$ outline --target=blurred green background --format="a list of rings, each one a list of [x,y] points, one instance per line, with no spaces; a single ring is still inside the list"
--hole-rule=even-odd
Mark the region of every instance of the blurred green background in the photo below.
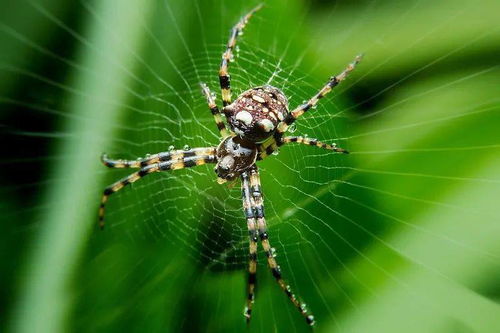
[[[128,172],[103,168],[98,159],[103,150],[113,157],[134,158],[174,147],[217,145],[217,132],[198,86],[204,81],[219,95],[217,70],[230,27],[257,1],[136,0],[76,1],[48,0],[27,2],[3,0],[0,15],[0,95],[2,146],[0,249],[0,331],[27,332],[155,332],[159,331],[220,332],[250,331],[305,332],[310,329],[277,287],[260,253],[258,271],[258,287],[252,322],[247,329],[242,315],[245,298],[247,235],[241,205],[239,184],[218,186],[211,166],[153,175],[111,197],[107,212],[107,230],[96,230],[96,213],[102,189]],[[500,60],[499,2],[491,0],[387,1],[267,0],[264,8],[253,17],[239,43],[231,68],[233,96],[249,88],[268,82],[285,90],[292,107],[313,95],[331,75],[338,73],[360,52],[366,56],[353,75],[299,121],[294,134],[306,134],[349,149],[353,154],[343,157],[309,147],[283,147],[279,154],[260,163],[270,237],[285,277],[315,315],[317,332],[498,332],[500,328],[500,218],[496,210],[500,193]]]

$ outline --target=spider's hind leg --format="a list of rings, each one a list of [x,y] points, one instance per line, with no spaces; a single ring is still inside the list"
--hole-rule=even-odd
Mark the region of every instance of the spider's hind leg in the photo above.
[[[262,5],[259,5],[242,17],[239,21],[231,30],[229,38],[226,49],[222,56],[222,59],[219,71],[219,78],[222,95],[223,105],[224,106],[231,104],[231,99],[230,76],[228,70],[228,66],[233,57],[233,50],[236,44],[237,38],[242,32],[246,25],[248,21],[254,13],[262,7]]]
[[[215,102],[215,99],[207,85],[205,83],[201,83],[202,92],[205,97],[207,101],[208,106],[214,118],[217,127],[220,133],[222,138],[227,138],[230,134],[230,133],[227,129],[225,124],[223,120],[219,109]]]
[[[310,109],[314,107],[319,101],[322,98],[347,77],[348,74],[353,71],[356,66],[362,59],[362,55],[358,55],[352,63],[351,63],[339,74],[330,78],[330,79],[320,91],[305,103],[299,106],[292,111],[286,116],[284,120],[279,123],[277,127],[277,135],[282,136],[289,126],[296,121],[299,117]]]

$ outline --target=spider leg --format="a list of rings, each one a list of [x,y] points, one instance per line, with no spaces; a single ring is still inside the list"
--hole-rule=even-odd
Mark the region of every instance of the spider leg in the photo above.
[[[278,145],[280,146],[289,143],[294,143],[294,142],[306,145],[315,146],[322,149],[331,150],[335,152],[347,154],[349,154],[350,153],[346,150],[342,148],[336,146],[336,144],[329,144],[319,141],[318,140],[314,138],[310,138],[299,136],[289,136],[287,137],[283,137]]]
[[[242,34],[242,32],[251,16],[263,6],[259,5],[242,17],[239,21],[231,30],[226,50],[223,54],[221,63],[219,71],[219,78],[222,95],[223,105],[224,106],[231,104],[230,76],[228,70],[228,66],[230,61],[232,61],[233,56],[232,52],[236,44],[237,37]]]
[[[338,153],[349,154],[347,150],[336,146],[336,144],[329,144],[319,141],[314,138],[310,138],[299,136],[288,136],[286,137],[282,137],[278,143],[273,140],[268,144],[265,143],[259,147],[259,151],[257,159],[261,160],[265,158],[276,150],[281,146],[290,143],[298,143],[306,145],[315,146],[322,149],[331,150]]]
[[[278,137],[278,141],[277,143],[276,138],[272,137],[271,138],[258,145],[257,146],[258,151],[257,160],[262,160],[270,155],[275,151],[277,151],[280,145],[278,142],[282,142],[280,137]]]
[[[322,98],[328,93],[336,86],[345,79],[350,72],[354,70],[355,66],[361,61],[362,55],[357,55],[354,61],[347,66],[346,69],[336,76],[331,77],[325,86],[315,95],[308,101],[306,103],[299,106],[292,111],[286,116],[284,120],[279,123],[277,127],[277,131],[275,135],[277,141],[279,141],[279,138],[297,118],[317,104],[320,99]]]
[[[201,83],[202,92],[206,98],[208,105],[209,109],[210,109],[215,121],[217,127],[222,137],[223,138],[227,138],[230,134],[226,127],[221,115],[220,111],[215,102],[215,99],[207,85],[205,83]]]
[[[171,170],[176,170],[201,165],[208,163],[216,163],[215,148],[212,148],[213,153],[204,155],[184,157],[181,156],[177,159],[147,165],[139,170],[105,188],[99,209],[99,225],[102,230],[104,227],[104,221],[105,205],[108,200],[109,196],[117,192],[126,186],[133,183],[147,175],[156,172]]]
[[[248,323],[250,322],[252,309],[255,297],[256,274],[257,264],[257,250],[258,234],[256,228],[255,214],[253,209],[249,181],[249,176],[248,172],[244,172],[241,176],[242,199],[243,203],[243,209],[246,217],[249,236],[249,255],[247,289],[247,299],[244,314]]]
[[[257,223],[259,236],[268,261],[268,265],[276,281],[292,303],[305,319],[310,326],[314,325],[314,316],[308,313],[305,304],[301,304],[291,290],[290,286],[284,281],[278,264],[275,258],[275,252],[270,243],[265,218],[262,194],[261,189],[259,172],[255,165],[249,172],[250,174],[250,183],[254,212],[257,219]]]
[[[209,155],[214,154],[214,148],[209,147],[207,148],[195,148],[187,150],[176,150],[149,155],[149,156],[135,160],[125,160],[119,159],[115,160],[111,159],[105,154],[101,154],[101,162],[106,166],[110,168],[141,168],[154,163],[163,162],[171,160],[176,160],[181,159],[185,157]]]

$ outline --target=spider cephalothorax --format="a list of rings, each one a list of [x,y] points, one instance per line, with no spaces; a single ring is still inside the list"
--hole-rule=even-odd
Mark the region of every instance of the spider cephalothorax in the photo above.
[[[290,286],[284,280],[270,243],[264,211],[264,205],[259,172],[256,162],[267,157],[281,146],[290,143],[298,143],[330,150],[339,153],[347,153],[347,151],[332,144],[326,144],[315,139],[299,136],[284,136],[288,128],[303,114],[311,109],[352,71],[361,58],[359,55],[344,71],[330,79],[321,90],[306,102],[289,111],[287,99],[281,90],[268,85],[261,86],[245,91],[232,103],[231,96],[230,79],[228,67],[236,41],[252,14],[262,6],[258,6],[242,18],[232,29],[226,50],[223,55],[219,73],[219,79],[224,107],[223,111],[232,131],[228,130],[215,100],[207,85],[200,84],[222,139],[217,147],[211,147],[164,151],[136,160],[111,160],[106,155],[102,155],[102,163],[111,168],[135,168],[139,170],[107,187],[104,191],[99,209],[100,227],[104,228],[104,209],[110,195],[152,173],[193,167],[209,163],[216,164],[215,170],[219,183],[240,178],[241,182],[243,209],[246,219],[249,235],[249,253],[247,299],[244,314],[248,322],[251,317],[254,300],[257,263],[257,243],[259,239],[266,256],[268,265],[277,283],[309,325],[314,325],[314,318],[291,290]]]
[[[277,88],[267,85],[259,87],[255,87],[244,92],[230,105],[224,107],[223,111],[226,116],[231,129],[238,135],[247,140],[254,142],[260,142],[272,136],[279,122],[283,120],[289,112],[288,107],[288,100],[282,91]]]
[[[221,142],[217,148],[216,154],[217,164],[215,170],[219,178],[219,183],[222,183],[227,180],[233,180],[239,176],[252,165],[254,164],[257,157],[257,150],[256,145],[237,136],[230,136]]]

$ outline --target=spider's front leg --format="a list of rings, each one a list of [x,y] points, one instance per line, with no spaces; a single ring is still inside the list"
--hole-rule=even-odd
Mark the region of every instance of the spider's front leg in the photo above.
[[[240,20],[231,30],[229,38],[226,49],[222,56],[222,59],[219,71],[219,78],[223,103],[223,107],[231,104],[230,76],[228,70],[228,66],[233,57],[233,50],[236,44],[237,38],[242,32],[251,16],[258,10],[263,6],[261,4],[253,9],[248,13],[240,19]]]
[[[305,304],[301,304],[291,290],[290,286],[283,279],[279,266],[276,261],[274,249],[271,247],[265,219],[263,200],[259,173],[257,167],[255,166],[249,171],[250,175],[250,187],[252,198],[252,202],[255,216],[257,220],[257,224],[259,236],[268,261],[268,265],[276,281],[292,303],[299,311],[309,325],[314,325],[314,316],[308,313]]]
[[[99,225],[102,230],[104,227],[105,204],[107,203],[109,196],[115,193],[149,174],[162,171],[175,170],[216,162],[216,157],[215,155],[216,147],[211,148],[199,148],[188,151],[175,151],[170,154],[167,161],[157,162],[159,154],[168,154],[166,153],[155,154],[150,160],[144,159],[143,163],[147,163],[144,167],[134,165],[132,166],[132,161],[119,160],[120,165],[119,167],[138,167],[141,169],[107,187],[104,191],[99,208]],[[115,167],[112,160],[106,160],[105,164],[112,167]],[[151,162],[152,159],[156,162]]]
[[[255,213],[253,208],[249,180],[249,176],[248,172],[241,173],[241,183],[243,207],[244,213],[246,217],[249,236],[249,257],[248,270],[247,304],[244,311],[244,315],[248,324],[251,318],[252,308],[255,297],[256,274],[257,264],[257,250],[258,234],[256,228],[256,224]]]
[[[106,166],[110,168],[142,168],[149,165],[160,162],[164,162],[172,160],[177,160],[181,159],[185,157],[210,155],[213,154],[213,148],[209,147],[210,148],[195,148],[187,150],[174,150],[166,152],[162,152],[155,154],[149,155],[145,157],[134,160],[111,159],[105,154],[101,154],[101,162]]]

